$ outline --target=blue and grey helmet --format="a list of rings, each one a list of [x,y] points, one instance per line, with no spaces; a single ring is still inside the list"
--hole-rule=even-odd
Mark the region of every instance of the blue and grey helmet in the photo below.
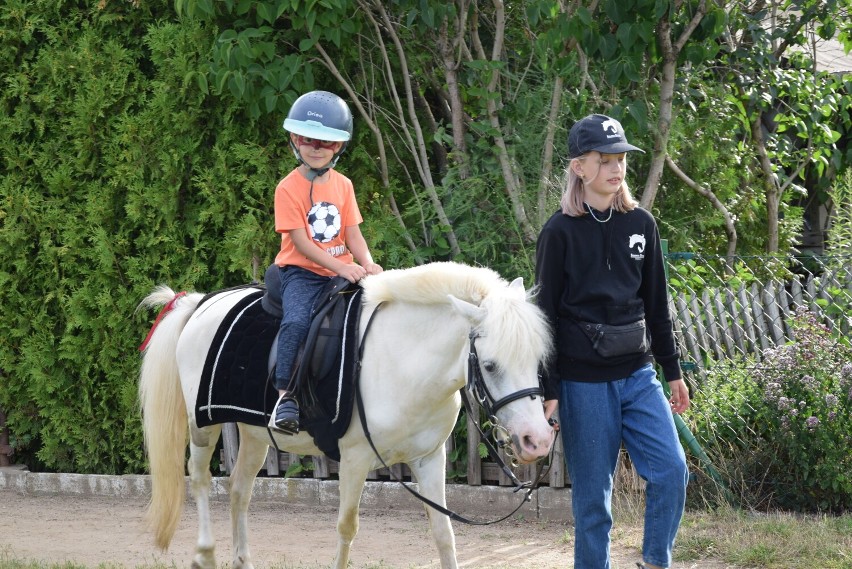
[[[295,134],[330,141],[342,141],[346,142],[351,139],[353,128],[353,117],[346,103],[339,97],[332,93],[324,91],[312,91],[301,96],[294,102],[283,124],[284,129]]]
[[[353,116],[347,104],[338,95],[325,91],[312,91],[301,96],[294,102],[283,124],[284,129],[294,134],[326,141],[339,141],[344,143],[341,148],[334,156],[329,164],[323,171],[334,166],[340,156],[345,150],[352,136],[353,130]],[[298,161],[303,162],[297,147],[291,141],[290,144]]]

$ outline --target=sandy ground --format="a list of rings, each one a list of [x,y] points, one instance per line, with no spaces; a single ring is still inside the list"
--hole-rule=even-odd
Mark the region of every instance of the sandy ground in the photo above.
[[[134,567],[164,564],[169,567],[190,568],[195,541],[196,519],[194,504],[189,503],[170,549],[165,554],[156,548],[142,521],[145,504],[141,499],[124,500],[112,497],[46,496],[23,495],[9,490],[0,490],[0,558],[54,562],[72,562],[93,568],[115,566]],[[571,527],[566,523],[511,520],[488,526],[471,526],[455,523],[459,567],[491,569],[543,569],[572,567]],[[255,567],[262,568],[311,569],[330,566],[334,558],[336,509],[289,505],[285,511],[271,503],[255,500],[250,508],[250,541]],[[352,550],[350,569],[393,569],[436,568],[440,566],[424,513],[407,511],[362,511],[360,530]],[[214,502],[212,506],[218,567],[230,567],[231,554],[229,514],[225,502]],[[613,569],[636,569],[638,534],[614,531]],[[704,560],[695,563],[675,564],[679,568],[724,568],[723,564]]]
[[[190,567],[195,540],[196,520],[194,505],[189,503],[170,549],[164,554],[156,548],[142,521],[145,503],[141,500],[122,501],[118,498],[98,497],[32,496],[0,490],[0,554],[12,558],[58,562],[71,561],[91,567],[112,563],[133,567],[160,563],[182,567]],[[250,508],[250,542],[256,567],[329,567],[334,560],[336,509],[288,506],[285,512],[273,504],[255,501]],[[570,564],[570,549],[563,538],[569,528],[566,524],[508,521],[495,525],[474,527],[455,524],[459,562],[462,567],[513,567],[534,568],[565,567]],[[440,567],[424,513],[403,511],[377,512],[363,511],[360,530],[351,553],[351,568],[413,568]],[[215,501],[212,505],[217,545],[217,564],[228,566],[232,552],[227,504]]]

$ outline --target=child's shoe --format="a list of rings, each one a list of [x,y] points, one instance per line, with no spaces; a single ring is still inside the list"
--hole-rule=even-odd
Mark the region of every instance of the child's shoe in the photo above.
[[[299,433],[299,408],[297,402],[288,392],[280,396],[277,402],[274,410],[270,417],[268,427],[284,433],[292,435]]]

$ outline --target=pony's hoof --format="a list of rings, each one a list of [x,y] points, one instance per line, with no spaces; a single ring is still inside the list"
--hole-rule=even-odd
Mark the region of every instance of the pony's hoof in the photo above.
[[[241,558],[235,558],[233,564],[232,569],[254,569],[254,567],[250,560],[246,561]]]
[[[216,566],[213,548],[206,548],[202,550],[197,550],[196,555],[195,555],[191,564],[191,569],[216,569]]]

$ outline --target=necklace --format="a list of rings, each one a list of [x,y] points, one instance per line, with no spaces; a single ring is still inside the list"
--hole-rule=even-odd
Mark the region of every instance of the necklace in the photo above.
[[[584,202],[584,204],[588,210],[589,213],[593,219],[599,223],[605,223],[611,220],[613,209],[611,205],[609,209],[609,214],[606,219],[598,219],[594,213],[593,209],[589,204]]]

